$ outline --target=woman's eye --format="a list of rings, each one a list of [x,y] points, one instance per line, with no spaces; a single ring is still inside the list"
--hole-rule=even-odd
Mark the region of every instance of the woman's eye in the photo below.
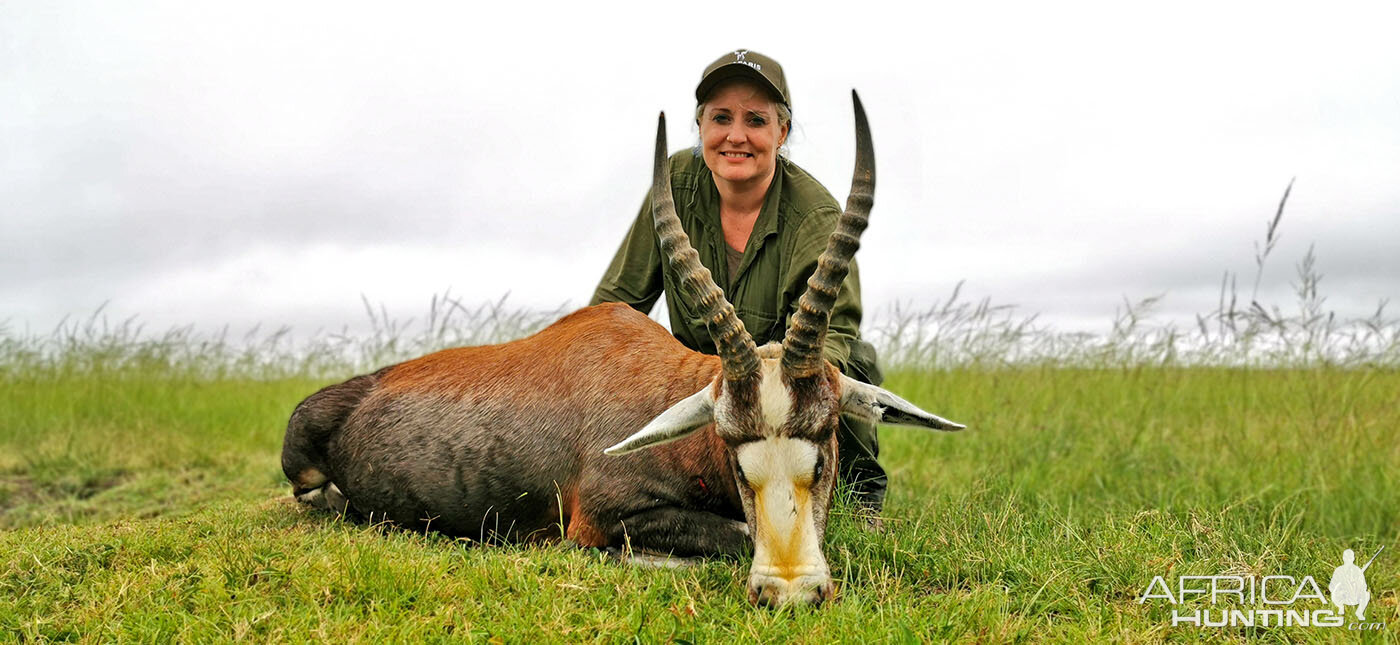
[[[750,117],[749,122],[751,126],[757,127],[761,127],[766,125],[766,120],[761,117]]]

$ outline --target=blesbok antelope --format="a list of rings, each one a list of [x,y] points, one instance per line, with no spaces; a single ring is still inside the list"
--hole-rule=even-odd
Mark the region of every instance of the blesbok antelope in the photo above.
[[[836,474],[838,416],[845,413],[884,423],[950,430],[964,427],[926,412],[886,390],[845,377],[821,354],[831,310],[867,222],[875,185],[873,151],[863,107],[853,91],[858,155],[850,197],[782,343],[757,347],[683,233],[672,199],[663,113],[655,149],[653,209],[661,249],[710,324],[719,356],[691,352],[648,317],[618,303],[577,310],[535,335],[506,344],[444,350],[322,389],[296,407],[287,430],[281,462],[299,500],[421,528],[485,540],[538,540],[564,536],[579,545],[680,556],[753,553],[748,596],[754,603],[824,602],[834,590],[822,547]]]

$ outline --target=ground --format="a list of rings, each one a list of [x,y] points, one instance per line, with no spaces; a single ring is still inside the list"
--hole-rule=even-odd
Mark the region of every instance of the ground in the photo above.
[[[1398,640],[1400,576],[1400,372],[1388,369],[1062,368],[1021,367],[896,370],[885,386],[927,409],[971,426],[957,435],[887,427],[880,434],[892,489],[884,533],[870,533],[839,506],[826,546],[840,600],[820,609],[754,609],[745,600],[746,563],[719,560],[676,571],[620,566],[599,554],[558,544],[481,548],[437,535],[343,522],[292,503],[278,464],[281,435],[293,405],[331,379],[213,375],[147,366],[118,369],[53,369],[4,372],[0,390],[0,641],[197,641],[220,640],[366,642],[835,642],[1267,640],[1276,641]],[[1154,576],[1207,575],[1310,575],[1325,583],[1347,547],[1362,561],[1387,546],[1366,574],[1373,598],[1367,619],[1386,626],[1363,636],[1343,628],[1172,628],[1170,606],[1159,600],[1138,603]]]

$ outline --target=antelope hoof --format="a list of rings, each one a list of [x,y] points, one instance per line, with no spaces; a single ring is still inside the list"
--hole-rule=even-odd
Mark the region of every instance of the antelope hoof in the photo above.
[[[297,501],[319,510],[328,511],[339,514],[347,513],[349,502],[334,483],[329,483],[323,486],[297,496]]]

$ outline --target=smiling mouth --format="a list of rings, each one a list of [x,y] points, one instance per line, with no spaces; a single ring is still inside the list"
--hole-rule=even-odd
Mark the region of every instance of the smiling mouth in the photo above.
[[[725,157],[737,159],[750,158],[754,156],[749,153],[737,152],[721,152],[720,154]]]

